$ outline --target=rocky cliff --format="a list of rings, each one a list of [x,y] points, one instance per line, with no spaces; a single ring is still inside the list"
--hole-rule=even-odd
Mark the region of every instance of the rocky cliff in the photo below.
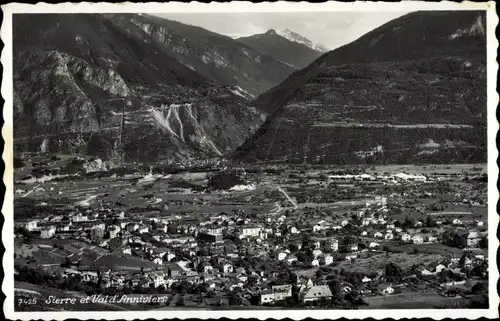
[[[240,144],[262,121],[262,114],[248,104],[248,99],[239,88],[216,83],[199,74],[178,61],[145,32],[133,34],[101,15],[89,14],[34,14],[14,16],[14,75],[15,147],[16,153],[28,151],[36,152],[79,153],[107,158],[116,157],[131,161],[181,160],[194,157],[210,157],[225,154]]]

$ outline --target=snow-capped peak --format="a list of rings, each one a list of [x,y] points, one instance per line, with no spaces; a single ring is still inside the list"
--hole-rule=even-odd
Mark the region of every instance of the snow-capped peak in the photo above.
[[[325,45],[319,43],[315,45],[314,45],[312,41],[292,31],[287,28],[288,29],[282,30],[276,30],[276,33],[281,36],[289,40],[290,41],[305,45],[306,46],[310,48],[318,51],[323,52],[329,51],[329,49],[324,46]]]

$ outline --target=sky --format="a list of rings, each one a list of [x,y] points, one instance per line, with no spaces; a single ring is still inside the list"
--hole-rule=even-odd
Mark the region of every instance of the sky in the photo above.
[[[330,49],[334,49],[351,42],[382,24],[408,13],[408,11],[362,12],[272,12],[260,13],[256,12],[238,13],[173,13],[155,14],[158,16],[184,23],[201,27],[217,33],[233,37],[239,37],[262,33],[270,29],[283,30],[287,28],[311,40],[314,44],[321,43]]]

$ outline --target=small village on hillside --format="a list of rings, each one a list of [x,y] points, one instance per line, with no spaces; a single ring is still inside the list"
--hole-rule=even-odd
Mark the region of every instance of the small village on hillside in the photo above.
[[[15,190],[20,200],[29,199],[36,202],[24,205],[24,211],[37,215],[16,220],[15,257],[16,295],[30,297],[42,291],[72,291],[86,295],[153,294],[167,298],[162,303],[152,304],[150,308],[175,307],[289,307],[381,308],[413,305],[417,308],[481,305],[488,288],[486,173],[479,167],[471,166],[414,166],[406,173],[373,172],[379,168],[336,171],[279,167],[180,172],[176,174],[124,174],[114,170],[86,173],[91,178],[74,183],[66,178],[21,179]],[[94,196],[82,201],[76,201],[82,194],[92,192]],[[131,300],[127,309],[141,306]],[[119,309],[124,307],[108,305],[106,309]],[[84,167],[94,169],[90,160]]]

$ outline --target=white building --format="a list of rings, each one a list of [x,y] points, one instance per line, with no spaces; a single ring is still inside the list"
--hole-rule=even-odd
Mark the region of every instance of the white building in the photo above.
[[[223,267],[223,272],[226,273],[232,273],[233,271],[233,266],[230,264],[224,264]]]
[[[43,239],[47,239],[53,237],[56,232],[56,227],[54,226],[50,226],[41,230],[41,236],[39,236]]]
[[[246,225],[241,228],[241,234],[239,234],[243,237],[259,237],[259,232],[260,234],[261,229],[259,226],[251,225]]]
[[[411,240],[411,236],[409,234],[405,233],[401,235],[401,240],[405,242],[409,242]]]
[[[422,236],[420,235],[415,235],[411,238],[414,244],[422,244],[424,240]]]
[[[287,256],[288,254],[285,252],[282,252],[278,253],[278,260],[280,261],[284,260]]]

